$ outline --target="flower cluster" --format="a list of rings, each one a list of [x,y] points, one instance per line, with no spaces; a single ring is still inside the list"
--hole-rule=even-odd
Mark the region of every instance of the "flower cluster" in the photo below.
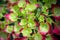
[[[1,34],[0,38],[1,37],[0,39],[3,40],[1,39],[12,40],[56,40],[52,37],[54,36],[54,34],[60,35],[59,31],[60,33],[59,27],[60,29],[60,23],[59,25],[60,21],[60,18],[59,20],[60,16],[60,11],[59,13],[60,8],[54,5],[51,4],[56,4],[56,0],[51,1],[53,0],[5,0],[4,2],[8,1],[7,2],[5,5],[5,3],[1,3],[0,10],[0,31],[1,29],[0,36]],[[57,40],[59,39],[55,39]]]

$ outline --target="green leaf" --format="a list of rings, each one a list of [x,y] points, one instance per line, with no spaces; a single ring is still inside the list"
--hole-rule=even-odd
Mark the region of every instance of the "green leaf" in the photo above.
[[[50,1],[53,3],[51,4],[56,4],[57,1],[55,0]]]
[[[8,0],[12,3],[17,2],[17,0]]]
[[[3,16],[2,12],[1,14],[0,12],[0,18],[4,17]]]
[[[40,22],[44,22],[44,16],[42,15],[40,15],[39,19],[38,17],[39,21]]]
[[[36,17],[38,18],[40,16],[41,8],[38,8],[35,12]]]
[[[6,1],[7,0],[1,0],[0,3],[1,4],[3,5]]]
[[[26,28],[22,30],[23,36],[31,37],[30,36],[31,31],[32,32],[30,28]]]
[[[54,8],[54,15],[59,16],[60,16],[60,8],[59,7],[55,7],[57,8]]]
[[[2,7],[1,13],[2,11],[3,15],[5,13],[7,13],[7,8],[6,7]]]
[[[60,27],[60,21],[56,22],[58,21],[55,22],[57,27]]]
[[[0,30],[0,37],[5,38],[3,39],[7,39],[7,33],[1,32]]]
[[[0,26],[3,30],[5,28],[5,24],[4,21],[2,22],[0,22],[1,23]]]
[[[45,5],[50,8],[52,4],[56,4],[57,1],[55,0],[43,0],[44,3],[45,1]]]
[[[52,37],[49,35],[47,35],[46,40],[52,40]]]
[[[43,2],[48,2],[48,0],[43,0]]]
[[[36,4],[37,2],[37,0],[29,0],[29,1],[31,4],[34,3]]]
[[[7,11],[6,7],[0,7],[0,18],[4,16],[2,15],[7,13]]]
[[[47,16],[49,12],[45,12],[42,14],[45,14]]]
[[[51,8],[51,4],[49,4],[45,3],[45,5],[49,8]]]

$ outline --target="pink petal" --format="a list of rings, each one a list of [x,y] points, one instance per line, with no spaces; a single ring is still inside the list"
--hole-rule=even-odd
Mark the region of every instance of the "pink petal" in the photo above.
[[[4,40],[4,38],[0,37],[0,40]]]
[[[41,5],[38,4],[36,4],[36,8],[37,8]]]
[[[21,37],[23,38],[15,38],[15,40],[27,40],[27,38],[25,37]]]
[[[21,6],[20,10],[22,13],[23,8]]]
[[[60,21],[60,16],[55,16],[53,17],[57,20],[55,21]]]
[[[30,4],[29,0],[25,0],[27,4]]]
[[[54,28],[53,33],[59,34],[60,36],[60,32],[56,26],[55,29]]]
[[[5,16],[4,14],[5,18],[9,19],[10,14],[5,14]]]

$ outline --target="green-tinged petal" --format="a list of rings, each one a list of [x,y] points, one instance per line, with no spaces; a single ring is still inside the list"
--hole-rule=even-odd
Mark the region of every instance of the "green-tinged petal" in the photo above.
[[[48,7],[44,5],[43,7],[42,5],[42,12],[47,12]]]
[[[26,8],[24,9],[30,11],[34,11],[36,8],[35,4],[27,4]]]
[[[45,20],[51,24],[53,22],[51,18],[46,18],[47,19]]]
[[[24,7],[26,4],[25,0],[20,0],[18,3],[19,8],[20,7]]]
[[[27,19],[22,19],[20,23],[22,26],[26,25],[27,23]]]
[[[17,34],[20,30],[21,28],[21,26],[14,26],[14,30]]]
[[[10,13],[9,19],[12,21],[17,21],[17,15],[13,13],[11,15]]]
[[[11,10],[15,13],[16,13],[17,16],[20,12],[20,16],[21,15],[19,6],[17,5],[13,5],[15,6],[11,7]]]
[[[49,12],[45,11],[47,12],[42,13],[47,16]]]
[[[26,17],[27,14],[24,8],[21,12],[22,16],[25,17]]]
[[[34,13],[30,13],[32,14],[28,14],[28,20],[32,20],[31,19],[33,20],[35,18]]]
[[[26,28],[22,30],[23,36],[31,37],[30,36],[31,31],[32,32],[30,28]]]
[[[33,38],[34,36],[34,40],[42,40],[42,36],[38,33],[36,34],[34,34]]]
[[[34,38],[33,37],[29,37],[29,40],[34,40]]]
[[[8,33],[12,33],[13,30],[13,26],[6,26],[8,27],[4,30]]]
[[[32,29],[36,28],[35,27],[35,22],[33,20],[29,20],[28,23],[28,27],[30,27]]]
[[[40,23],[40,32],[48,32],[49,31],[49,27],[47,23]]]
[[[40,15],[39,19],[38,17],[39,22],[44,22],[44,16],[42,15]]]

